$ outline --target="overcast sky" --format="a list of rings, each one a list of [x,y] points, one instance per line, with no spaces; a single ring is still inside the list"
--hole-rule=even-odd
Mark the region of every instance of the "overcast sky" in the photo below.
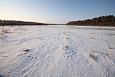
[[[33,21],[49,23],[65,23],[72,20],[80,20],[94,17],[106,15],[115,15],[115,0],[0,0],[0,19],[17,20]]]

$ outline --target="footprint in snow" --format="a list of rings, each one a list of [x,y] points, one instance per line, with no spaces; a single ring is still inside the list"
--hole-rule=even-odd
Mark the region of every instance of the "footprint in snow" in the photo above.
[[[76,54],[74,50],[68,46],[65,46],[65,52],[67,56],[68,57]]]
[[[107,47],[110,49],[115,49],[115,48],[111,47]]]
[[[98,57],[90,53],[90,55],[89,55],[93,60],[97,62],[98,58]]]
[[[59,33],[58,35],[60,35]]]
[[[69,46],[65,46],[66,50],[69,50]]]
[[[22,53],[17,56],[21,56],[26,54],[32,50],[28,49],[24,49]]]
[[[64,39],[70,39],[68,37]]]
[[[30,51],[30,49],[26,49],[23,51],[28,52]]]

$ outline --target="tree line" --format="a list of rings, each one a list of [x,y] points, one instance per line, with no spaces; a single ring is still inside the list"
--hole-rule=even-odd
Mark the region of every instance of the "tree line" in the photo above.
[[[87,25],[91,26],[89,25],[94,26],[92,25],[97,26],[115,26],[115,16],[111,15],[107,15],[109,16],[103,16],[97,17],[90,19],[83,20],[75,21],[71,21],[66,24],[68,25]]]
[[[34,22],[21,21],[11,20],[0,20],[0,26],[9,25],[46,25],[48,24]]]

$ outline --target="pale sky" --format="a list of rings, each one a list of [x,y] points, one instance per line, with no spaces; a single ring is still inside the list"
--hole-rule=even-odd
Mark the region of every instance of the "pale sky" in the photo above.
[[[76,20],[80,20],[94,17],[106,15],[115,15],[115,0],[0,0],[0,19],[13,20],[19,20],[30,21],[34,21],[48,23],[65,23],[69,21]]]

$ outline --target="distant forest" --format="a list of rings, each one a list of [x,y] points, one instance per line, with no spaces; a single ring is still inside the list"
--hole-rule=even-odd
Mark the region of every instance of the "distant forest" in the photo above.
[[[85,20],[73,21],[68,22],[66,25],[82,25],[89,26],[87,25],[92,26],[115,26],[115,16],[111,15],[107,15],[109,16],[102,16],[90,19]]]
[[[81,25],[90,26],[115,26],[115,16],[111,15],[107,15],[109,16],[102,16],[90,19],[85,20],[73,21],[68,22],[66,25],[76,25],[83,26]],[[63,24],[49,24],[34,22],[21,21],[11,20],[0,20],[0,26],[11,25],[9,26],[16,25],[65,25]]]
[[[46,25],[48,24],[34,22],[21,21],[11,20],[0,20],[0,26],[9,25]]]

